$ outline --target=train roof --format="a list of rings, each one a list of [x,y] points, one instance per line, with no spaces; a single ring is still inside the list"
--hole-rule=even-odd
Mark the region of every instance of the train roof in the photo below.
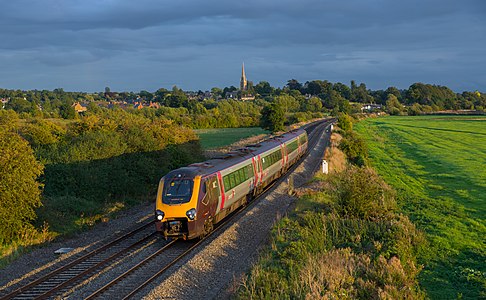
[[[306,132],[302,129],[297,129],[285,133],[281,135],[272,137],[257,144],[248,145],[242,148],[237,149],[205,161],[199,163],[195,163],[185,167],[170,172],[182,172],[192,177],[198,175],[202,175],[211,174],[225,169],[242,162],[267,151],[279,146],[280,145]]]

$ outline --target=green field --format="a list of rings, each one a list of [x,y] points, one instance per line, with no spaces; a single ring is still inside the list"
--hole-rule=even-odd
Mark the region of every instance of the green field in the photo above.
[[[400,209],[421,229],[426,232],[429,243],[420,255],[420,261],[424,266],[420,279],[422,285],[431,299],[475,299],[486,298],[486,118],[467,116],[423,116],[421,117],[390,117],[367,119],[355,125],[356,130],[366,139],[369,147],[371,164],[385,180],[397,190]]]
[[[195,131],[200,138],[201,144],[204,150],[216,148],[226,146],[245,138],[262,134],[268,134],[269,132],[258,127],[251,127],[249,128],[231,128],[209,129],[200,129]]]

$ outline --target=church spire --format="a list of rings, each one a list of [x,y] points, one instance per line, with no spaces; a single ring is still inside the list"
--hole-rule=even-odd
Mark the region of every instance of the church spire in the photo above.
[[[243,62],[242,67],[242,71],[240,83],[240,90],[242,91],[246,91],[247,89],[247,81],[245,73],[244,64]]]

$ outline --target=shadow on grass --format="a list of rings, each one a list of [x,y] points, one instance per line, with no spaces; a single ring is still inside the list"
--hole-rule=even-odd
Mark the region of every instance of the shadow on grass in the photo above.
[[[171,170],[203,159],[198,141],[184,144],[172,145],[163,150],[150,152],[124,154],[119,156],[106,159],[64,164],[46,164],[43,180],[45,185],[43,193],[43,206],[37,212],[38,216],[37,224],[48,223],[51,230],[63,234],[71,233],[92,225],[111,212],[142,202],[154,201],[159,179]]]
[[[424,186],[424,197],[413,191],[412,187],[402,195],[406,204],[404,208],[412,221],[429,234],[431,248],[426,250],[420,262],[426,266],[420,276],[421,282],[431,299],[449,299],[453,297],[468,299],[478,299],[486,297],[486,273],[484,236],[485,232],[484,221],[484,207],[481,201],[485,195],[485,187],[472,180],[469,173],[461,168],[441,161],[440,157],[431,155],[422,151],[417,147],[409,143],[396,142],[395,144],[401,151],[406,159],[414,161],[421,166],[420,170],[426,174]],[[418,177],[413,168],[408,169],[404,168],[404,173],[413,178]],[[397,141],[402,138],[398,135],[395,140],[394,133],[390,132],[390,139]],[[410,126],[419,128],[434,129],[424,127]]]
[[[402,127],[406,127],[422,129],[430,130],[447,132],[462,133],[472,134],[477,135],[486,136],[486,133],[477,132],[462,130],[451,129],[439,128],[429,127],[423,126],[419,126],[400,124],[393,124],[393,126]],[[384,122],[380,123],[383,124],[384,124]]]

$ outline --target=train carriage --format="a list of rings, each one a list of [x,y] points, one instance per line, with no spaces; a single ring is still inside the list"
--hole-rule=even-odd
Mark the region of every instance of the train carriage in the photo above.
[[[181,237],[185,239],[190,239],[206,235],[213,229],[213,225],[260,193],[274,180],[280,176],[303,155],[307,148],[307,133],[300,129],[267,140],[255,145],[248,146],[201,163],[194,164],[170,172],[160,180],[156,202],[156,230],[160,232],[166,237]]]

